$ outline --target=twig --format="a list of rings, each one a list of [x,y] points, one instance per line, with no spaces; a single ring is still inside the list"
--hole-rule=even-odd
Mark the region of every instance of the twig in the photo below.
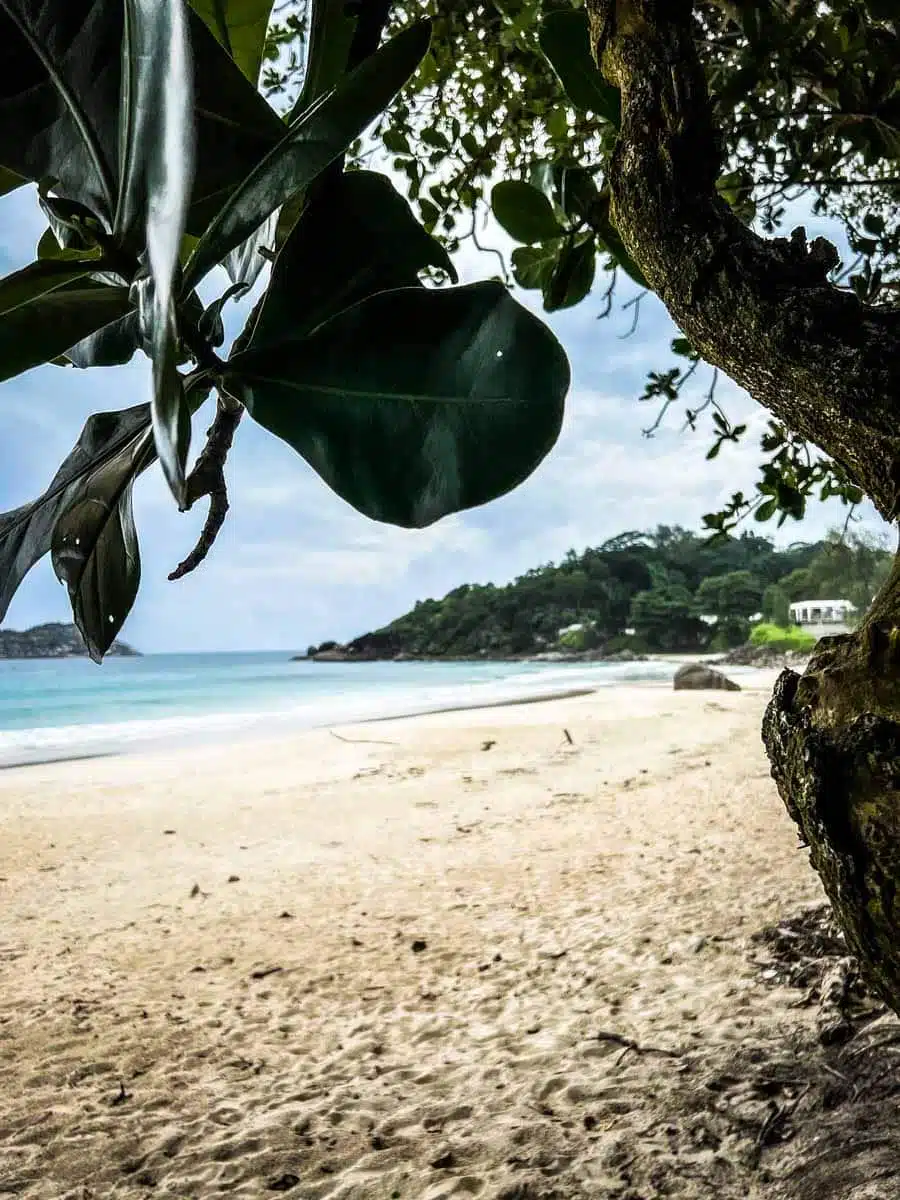
[[[605,1031],[601,1030],[595,1036],[597,1040],[611,1042],[624,1048],[616,1061],[618,1065],[629,1051],[639,1055],[648,1054],[654,1054],[672,1058],[680,1058],[680,1052],[663,1048],[651,1046],[644,1046],[632,1039],[612,1031]]]
[[[187,480],[185,509],[189,510],[198,499],[208,495],[210,502],[209,512],[195,547],[167,578],[171,581],[178,580],[196,569],[209,553],[224,523],[229,507],[224,470],[226,459],[243,412],[243,407],[226,407],[220,403],[215,419],[207,432],[207,442]]]
[[[272,967],[256,970],[251,973],[250,978],[253,980],[262,980],[273,974],[280,973],[285,969],[280,966],[272,966]]]
[[[382,740],[376,739],[361,739],[351,738],[338,734],[333,730],[329,730],[330,735],[339,740],[346,743],[359,744],[396,745],[400,744],[395,741]]]
[[[641,301],[648,293],[647,288],[635,297],[622,305],[623,310],[633,306],[634,312],[632,324],[627,333],[619,335],[619,339],[623,340],[632,336],[636,330],[638,325]]]

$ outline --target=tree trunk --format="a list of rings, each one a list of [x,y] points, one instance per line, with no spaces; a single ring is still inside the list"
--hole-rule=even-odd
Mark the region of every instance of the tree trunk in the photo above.
[[[721,165],[702,67],[695,51],[691,0],[587,0],[595,52],[605,74],[622,92],[622,126],[609,171],[613,218],[623,242],[674,319],[704,359],[722,369],[785,424],[832,456],[891,522],[900,517],[900,310],[893,306],[868,306],[827,282],[838,253],[821,238],[808,245],[801,229],[788,238],[762,239],[740,223],[714,189]],[[882,999],[900,1013],[900,560],[859,631],[821,641],[804,677],[782,674],[764,720],[763,736],[779,791],[806,844],[850,943]]]

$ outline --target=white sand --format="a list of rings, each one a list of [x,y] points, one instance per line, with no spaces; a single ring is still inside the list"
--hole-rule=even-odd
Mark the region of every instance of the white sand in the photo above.
[[[340,729],[344,742],[322,731],[271,742],[9,770],[0,779],[0,1196],[84,1199],[144,1195],[178,1200],[286,1194],[304,1200],[437,1200],[441,1197],[541,1198],[765,1195],[727,1169],[728,1147],[677,1150],[660,1116],[660,1097],[679,1084],[673,1059],[625,1053],[600,1030],[671,1051],[733,1043],[793,1021],[784,993],[763,988],[747,961],[746,934],[821,893],[772,784],[758,732],[767,690],[678,694],[658,686],[609,689],[590,697]]]

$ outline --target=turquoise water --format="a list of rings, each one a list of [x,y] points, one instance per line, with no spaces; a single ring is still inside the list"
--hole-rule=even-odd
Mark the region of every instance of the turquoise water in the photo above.
[[[35,758],[136,748],[138,743],[167,742],[182,737],[222,737],[292,726],[302,728],[438,709],[498,702],[572,688],[604,686],[627,681],[671,679],[672,663],[600,664],[479,663],[413,663],[321,664],[291,661],[288,653],[236,653],[191,655],[152,655],[131,659],[109,658],[101,667],[82,659],[0,661],[0,766]]]

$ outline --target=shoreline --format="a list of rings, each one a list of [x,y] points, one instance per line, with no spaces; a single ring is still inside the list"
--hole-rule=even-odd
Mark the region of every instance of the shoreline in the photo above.
[[[311,724],[291,720],[290,716],[277,712],[270,714],[264,710],[246,715],[249,723],[243,727],[199,728],[183,732],[151,733],[119,745],[114,745],[116,722],[109,722],[111,731],[107,741],[99,733],[96,748],[77,747],[30,751],[26,749],[0,761],[0,772],[55,764],[187,751],[194,747],[210,747],[278,741],[305,733],[451,714],[495,710],[576,699],[610,691],[672,689],[671,679],[618,679],[595,686],[562,687],[497,699],[439,704],[425,708],[410,708],[372,716],[352,717]],[[736,674],[743,691],[772,687],[777,672],[752,668],[738,668]],[[42,732],[80,728],[76,725],[38,727]],[[673,665],[683,660],[673,658],[652,660]],[[275,716],[274,724],[263,725],[267,716]],[[215,718],[221,714],[212,713],[206,715]]]
[[[579,698],[594,694],[602,689],[585,687],[560,690],[506,699],[469,704],[460,704],[312,725],[301,725],[262,732],[247,730],[235,738],[233,731],[216,731],[192,741],[188,734],[182,738],[148,738],[134,743],[123,749],[99,749],[95,751],[52,754],[24,758],[20,761],[0,762],[0,771],[64,763],[72,763],[110,758],[132,757],[136,755],[189,750],[193,745],[226,746],[237,743],[256,743],[262,741],[279,741],[302,734],[398,721],[411,721],[421,717],[513,707]],[[628,686],[655,686],[655,681],[634,682]]]

